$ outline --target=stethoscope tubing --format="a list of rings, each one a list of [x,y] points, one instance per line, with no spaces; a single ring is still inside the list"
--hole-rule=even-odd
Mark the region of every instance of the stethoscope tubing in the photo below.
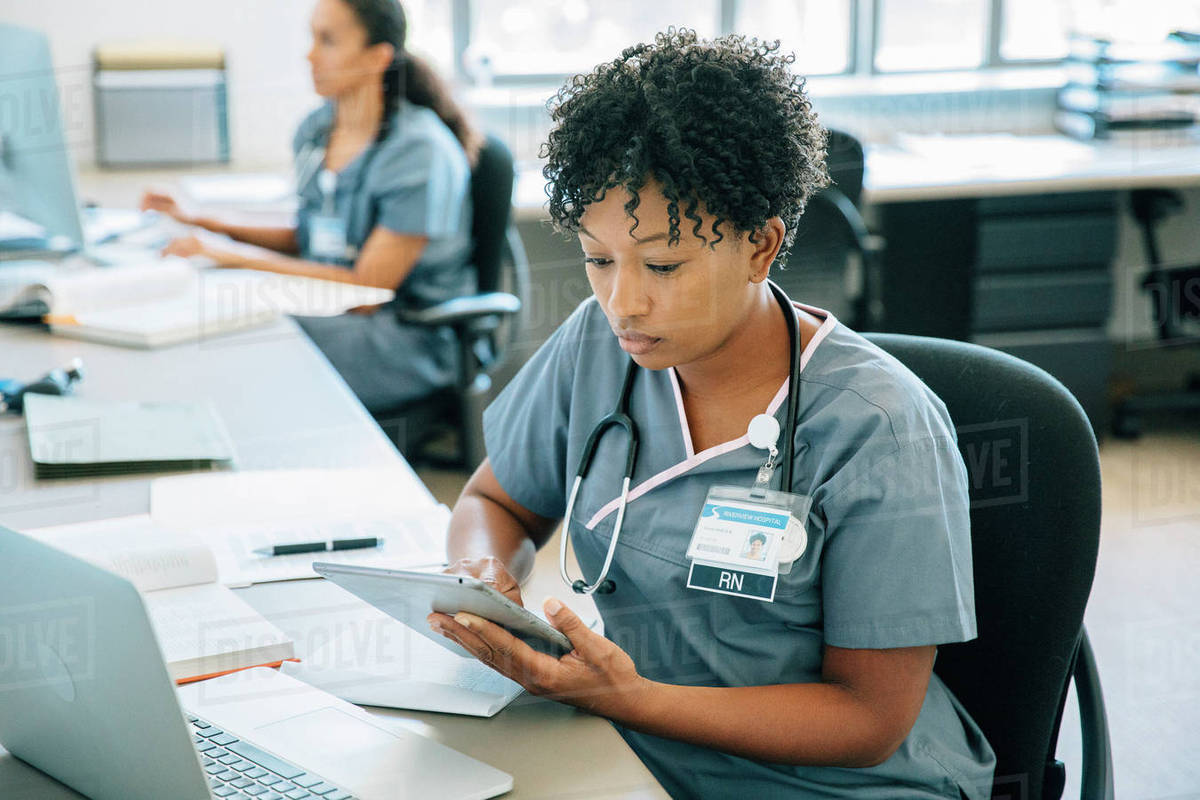
[[[611,593],[616,585],[607,577],[614,558],[627,507],[629,487],[635,466],[639,440],[636,424],[628,413],[633,381],[638,368],[635,362],[629,359],[617,404],[613,411],[598,422],[586,440],[566,507],[560,542],[559,567],[562,580],[578,594]],[[603,565],[596,581],[589,583],[581,579],[571,580],[567,569],[567,552],[570,536],[570,526],[577,497],[583,479],[589,471],[600,438],[607,429],[614,426],[625,429],[628,438],[625,467],[617,516]],[[769,280],[769,287],[787,317],[791,360],[785,429],[785,455],[783,467],[783,486],[786,491],[791,491],[793,475],[795,416],[798,408],[801,358],[799,323],[790,301],[778,285]]]

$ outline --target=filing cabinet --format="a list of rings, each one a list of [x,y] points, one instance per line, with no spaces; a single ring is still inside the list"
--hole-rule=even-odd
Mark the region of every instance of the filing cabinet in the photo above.
[[[1106,428],[1108,414],[1107,383],[1111,347],[1107,335],[1113,292],[1111,265],[1115,253],[1119,206],[1115,192],[1081,192],[891,203],[879,206],[878,220],[888,245],[882,273],[883,330],[972,341],[1009,352],[1041,367],[1057,377],[1077,397],[1098,433]]]

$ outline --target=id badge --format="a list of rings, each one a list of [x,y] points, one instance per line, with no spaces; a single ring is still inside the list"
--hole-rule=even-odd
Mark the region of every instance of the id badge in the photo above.
[[[311,218],[310,227],[310,249],[314,256],[323,260],[344,260],[347,256],[347,237],[346,225],[343,219],[334,215],[319,214]]]
[[[807,533],[804,526],[811,504],[810,496],[765,489],[715,485],[709,491],[685,555],[691,562],[687,584],[691,588],[773,602],[778,575],[790,572],[792,565],[807,549]]]

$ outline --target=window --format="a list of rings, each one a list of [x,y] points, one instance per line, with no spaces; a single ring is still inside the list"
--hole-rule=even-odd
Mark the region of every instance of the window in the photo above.
[[[1067,56],[1068,34],[1067,10],[1062,0],[1004,0],[1000,48],[1000,58],[1005,61],[1017,61],[1059,59]]]
[[[452,75],[454,71],[453,23],[452,4],[446,0],[403,0],[403,7],[407,18],[408,26],[406,48],[427,59],[440,74],[446,76]]]
[[[655,34],[671,25],[693,27],[702,38],[718,35],[719,0],[605,0],[601,3],[594,0],[484,0],[470,4],[469,46],[464,54],[464,68],[478,83],[493,78],[567,75],[589,70],[598,63],[612,59],[624,48],[653,38]]]
[[[877,15],[877,45],[873,64],[879,72],[975,68],[983,65],[987,59],[987,35],[988,5],[985,0],[879,0]]]
[[[693,28],[705,38],[735,31],[767,40],[779,39],[784,50],[796,53],[796,71],[805,75],[974,69],[1007,65],[1052,62],[1066,55],[1068,33],[1117,16],[1142,28],[1149,18],[1185,18],[1176,27],[1192,25],[1198,0],[1100,0],[403,0],[412,20],[414,50],[428,54],[437,66],[471,85],[554,83],[615,57],[625,47],[647,40],[671,25]]]
[[[852,48],[850,0],[741,0],[736,6],[734,31],[766,40],[780,39],[783,50],[796,53],[795,69],[803,75],[844,73],[850,69]]]

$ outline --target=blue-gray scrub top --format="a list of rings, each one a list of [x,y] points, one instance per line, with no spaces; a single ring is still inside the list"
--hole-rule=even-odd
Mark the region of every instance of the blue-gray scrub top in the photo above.
[[[631,654],[642,676],[671,684],[733,686],[819,682],[824,644],[847,648],[893,648],[965,641],[976,636],[966,474],[943,402],[900,363],[817,308],[801,307],[825,320],[805,350],[795,440],[794,491],[812,495],[807,548],[779,582],[773,603],[686,588],[688,543],[707,492],[712,485],[751,486],[765,455],[745,437],[694,453],[674,369],[637,371],[630,402],[641,440],[624,523],[610,575],[617,585],[614,593],[593,595],[604,621],[605,635]],[[989,798],[995,756],[976,724],[936,675],[932,676],[918,720],[902,746],[885,763],[869,768],[795,766],[762,762],[620,728],[623,737],[673,797],[960,798],[960,790],[973,800]],[[489,461],[502,487],[521,505],[545,517],[562,518],[583,444],[596,423],[614,408],[627,361],[594,298],[585,301],[532,358],[487,410],[484,420]],[[602,564],[615,520],[627,441],[621,430],[612,428],[603,436],[570,520],[574,550],[586,579],[594,580]],[[781,419],[786,409],[786,382],[765,411]]]
[[[397,302],[407,307],[426,307],[474,291],[474,272],[469,266],[471,209],[469,186],[470,168],[461,145],[433,110],[401,100],[385,137],[362,152],[336,175],[334,212],[346,222],[348,244],[359,250],[377,224],[395,232],[429,237],[421,259],[397,290]],[[325,200],[316,178],[334,118],[334,105],[328,102],[308,115],[298,128],[293,140],[299,203],[296,222],[296,236],[302,259],[318,260],[310,250],[309,228],[314,215],[324,212]],[[351,267],[354,259],[340,259],[330,263]]]
[[[460,143],[433,110],[401,100],[387,134],[346,165],[336,176],[333,210],[345,223],[347,243],[359,250],[378,224],[394,232],[429,237],[419,261],[396,291],[396,299],[375,313],[296,318],[298,322],[370,412],[383,413],[452,384],[456,377],[457,347],[451,331],[443,328],[424,328],[400,322],[392,305],[419,309],[477,291],[474,270],[470,265],[471,243],[470,167]],[[334,106],[329,102],[307,116],[293,139],[299,198],[295,232],[302,259],[321,260],[310,249],[310,227],[314,215],[329,213],[316,176],[323,167],[324,150],[334,119]],[[329,262],[350,269],[354,259],[344,258]]]

